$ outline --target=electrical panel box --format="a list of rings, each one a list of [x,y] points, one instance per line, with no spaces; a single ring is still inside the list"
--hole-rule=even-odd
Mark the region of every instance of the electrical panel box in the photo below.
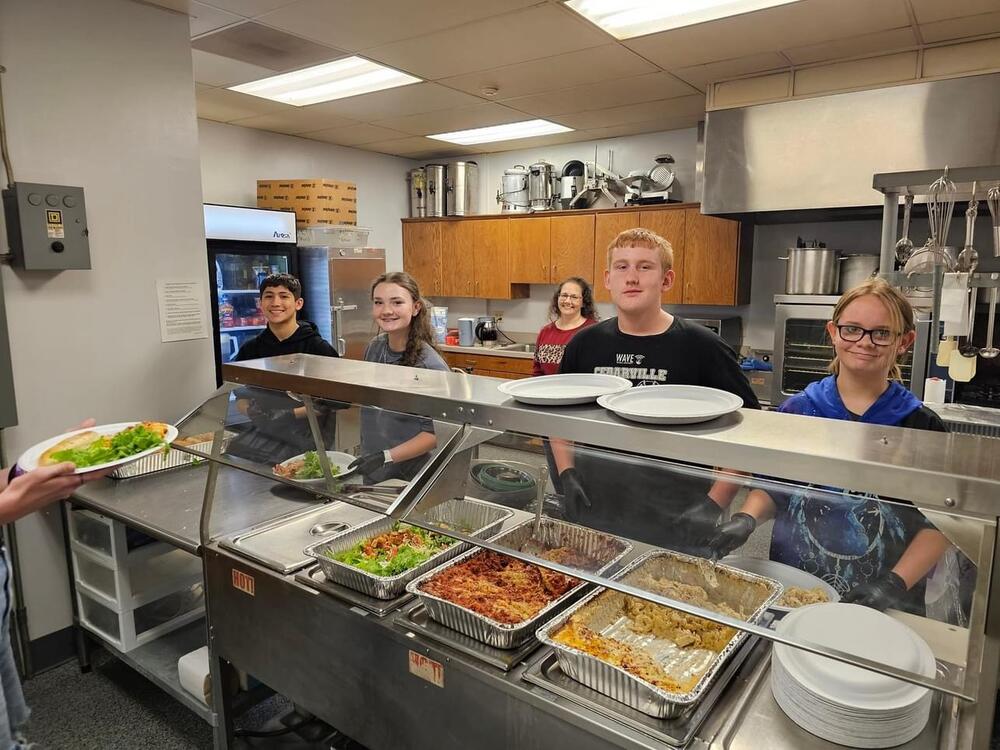
[[[8,240],[14,264],[27,270],[91,269],[89,244],[83,188],[77,187],[17,182],[2,192]]]

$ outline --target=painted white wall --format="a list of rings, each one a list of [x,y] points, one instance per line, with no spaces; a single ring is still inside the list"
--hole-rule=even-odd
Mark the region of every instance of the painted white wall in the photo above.
[[[667,152],[675,158],[675,164],[671,167],[677,175],[671,197],[693,202],[697,133],[695,127],[681,130],[666,131],[599,140],[474,156],[468,158],[477,162],[479,169],[480,212],[485,214],[500,213],[500,206],[496,201],[496,195],[500,188],[504,171],[516,165],[528,166],[542,160],[548,161],[561,171],[566,162],[571,160],[594,161],[596,149],[598,163],[604,167],[608,166],[610,150],[612,157],[612,171],[623,175],[633,170],[647,169],[654,165],[654,157]]]
[[[9,144],[16,180],[81,186],[85,189],[93,270],[31,273],[2,267],[20,425],[4,433],[5,458],[10,461],[35,442],[91,416],[104,423],[140,418],[175,420],[215,388],[211,339],[162,344],[154,285],[158,278],[201,278],[207,286],[207,266],[201,207],[200,169],[187,16],[124,0],[0,0],[0,62],[7,68],[4,85]],[[18,521],[20,561],[32,640],[72,624],[58,508]]]
[[[198,124],[202,171],[202,187],[205,202],[256,207],[256,180],[261,179],[304,179],[317,177],[356,182],[358,192],[358,225],[370,228],[369,246],[386,248],[387,270],[402,270],[401,218],[408,215],[407,170],[414,166],[410,160],[295,137],[199,119]]]

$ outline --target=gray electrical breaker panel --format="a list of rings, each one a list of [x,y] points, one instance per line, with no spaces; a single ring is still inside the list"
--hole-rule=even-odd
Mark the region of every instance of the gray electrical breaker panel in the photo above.
[[[91,269],[88,234],[83,188],[76,187],[16,182],[2,192],[7,234],[14,264],[27,270]]]

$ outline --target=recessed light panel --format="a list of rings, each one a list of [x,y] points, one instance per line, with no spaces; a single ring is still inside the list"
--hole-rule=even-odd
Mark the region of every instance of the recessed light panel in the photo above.
[[[230,87],[231,90],[296,106],[304,106],[416,83],[421,79],[356,56],[352,56],[331,62]]]
[[[429,138],[462,145],[472,145],[569,132],[574,129],[540,119],[526,121],[426,136]]]
[[[568,0],[568,6],[620,40],[682,27],[787,4],[799,0]]]

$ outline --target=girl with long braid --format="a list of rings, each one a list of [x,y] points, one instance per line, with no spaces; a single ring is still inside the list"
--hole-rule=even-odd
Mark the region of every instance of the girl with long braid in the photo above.
[[[387,272],[375,279],[371,287],[372,315],[380,330],[379,334],[370,341],[364,352],[364,360],[372,362],[445,371],[449,368],[435,348],[429,316],[430,304],[422,298],[416,279],[404,272]],[[409,416],[371,407],[363,407],[361,414],[361,456],[352,463],[351,468],[357,468],[368,483],[375,483],[392,478],[411,480],[423,465],[426,455],[437,446],[433,423],[430,419]]]

